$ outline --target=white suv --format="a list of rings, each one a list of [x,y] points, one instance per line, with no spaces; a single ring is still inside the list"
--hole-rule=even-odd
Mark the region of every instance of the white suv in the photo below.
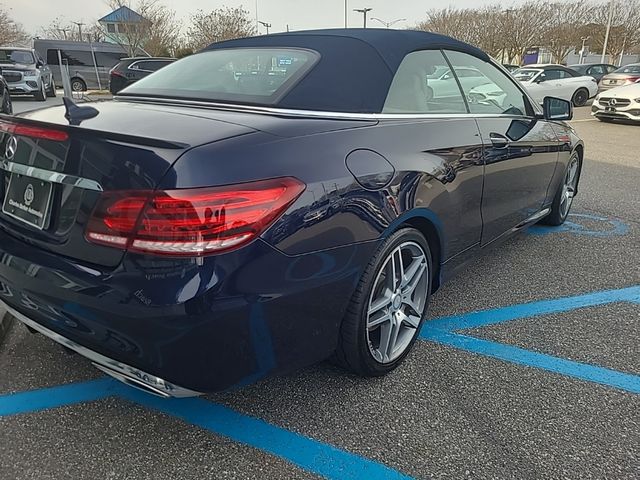
[[[56,88],[52,73],[48,66],[35,50],[26,48],[10,47],[2,47],[0,50],[0,67],[11,94],[31,94],[39,101],[45,101],[47,97],[56,97]]]

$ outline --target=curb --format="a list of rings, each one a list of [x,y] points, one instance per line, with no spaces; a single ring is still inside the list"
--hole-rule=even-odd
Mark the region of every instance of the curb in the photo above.
[[[2,309],[0,309],[0,345],[5,337],[14,321],[13,317]]]

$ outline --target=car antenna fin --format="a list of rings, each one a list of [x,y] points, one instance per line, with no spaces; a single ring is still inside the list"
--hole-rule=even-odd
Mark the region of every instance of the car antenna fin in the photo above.
[[[65,117],[69,122],[70,124],[75,126],[80,125],[81,122],[88,119],[93,118],[99,114],[99,112],[96,108],[89,106],[80,106],[74,103],[73,100],[67,97],[63,97],[63,102],[66,110]]]

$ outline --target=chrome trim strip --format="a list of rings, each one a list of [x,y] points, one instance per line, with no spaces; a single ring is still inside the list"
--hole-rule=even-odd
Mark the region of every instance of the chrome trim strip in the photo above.
[[[65,185],[88,190],[102,192],[103,188],[98,182],[89,179],[43,169],[27,165],[12,162],[5,160],[0,160],[0,169],[5,171],[35,178],[53,183]]]
[[[56,342],[90,360],[100,370],[129,385],[138,387],[148,392],[164,397],[173,397],[180,398],[197,396],[201,393],[175,385],[158,377],[105,356],[76,343],[57,333],[52,331],[10,307],[0,300],[0,307],[4,307],[11,315],[21,322]]]
[[[499,118],[528,119],[533,118],[526,116],[491,114],[475,114],[471,113],[457,114],[440,114],[436,113],[424,114],[401,114],[379,113],[355,113],[289,109],[233,104],[177,99],[134,96],[117,96],[113,98],[117,101],[144,103],[158,103],[175,106],[198,107],[241,113],[263,114],[287,117],[297,117],[354,120],[367,120],[371,121],[392,120],[447,119]]]

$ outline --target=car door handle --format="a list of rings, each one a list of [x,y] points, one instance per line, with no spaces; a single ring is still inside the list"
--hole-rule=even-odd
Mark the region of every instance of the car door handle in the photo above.
[[[495,148],[506,148],[508,147],[510,142],[508,138],[506,136],[496,133],[490,133],[489,136],[490,139],[492,144]]]

